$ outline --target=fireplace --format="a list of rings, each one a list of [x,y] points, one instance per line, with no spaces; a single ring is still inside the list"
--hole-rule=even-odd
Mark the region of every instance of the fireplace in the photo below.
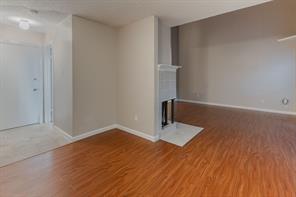
[[[163,128],[169,125],[174,124],[175,120],[175,107],[174,107],[176,96],[176,79],[177,69],[181,68],[180,66],[176,66],[170,65],[160,64],[159,66],[158,64],[159,76],[159,99],[161,106],[161,127]]]
[[[175,121],[175,101],[177,97],[177,84],[176,86],[177,70],[182,67],[178,66],[159,64],[158,67],[157,80],[156,84],[158,85],[157,95],[158,93],[157,99],[158,97],[157,103],[158,109],[157,114],[157,134],[160,140],[182,147],[198,134],[200,132],[204,129],[203,128],[185,124]]]

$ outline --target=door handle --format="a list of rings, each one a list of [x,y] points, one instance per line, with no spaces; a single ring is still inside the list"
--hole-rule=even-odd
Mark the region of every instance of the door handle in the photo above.
[[[39,89],[34,88],[33,91],[37,91]]]

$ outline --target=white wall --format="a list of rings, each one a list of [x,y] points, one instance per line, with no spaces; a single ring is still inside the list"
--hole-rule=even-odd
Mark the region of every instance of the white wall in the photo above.
[[[53,51],[53,60],[54,64],[53,71],[53,97],[54,119],[54,124],[69,134],[73,136],[73,79],[72,56],[72,17],[70,16],[58,25],[54,31],[47,35],[46,42],[51,43]]]
[[[41,46],[44,44],[45,34],[43,33],[29,31],[25,31],[18,28],[3,24],[0,24],[0,42],[16,43],[21,44],[27,44]]]
[[[158,19],[155,17],[149,17],[144,19],[123,27],[119,31],[119,54],[117,76],[118,81],[117,82],[118,91],[117,96],[117,122],[121,125],[137,131],[139,131],[149,135],[155,135],[155,116],[156,106],[155,99],[156,95],[155,90],[155,74],[158,52],[157,50],[158,46]]]
[[[172,59],[171,50],[171,28],[165,24],[160,20],[159,19],[158,32],[158,63],[161,64],[171,64]]]
[[[54,55],[54,121],[56,125],[67,132],[72,136],[76,136],[90,131],[100,129],[117,123],[121,125],[148,135],[155,135],[156,112],[158,108],[156,104],[156,85],[155,81],[156,73],[156,66],[158,62],[158,19],[155,17],[149,17],[118,29],[115,29],[99,23],[75,16],[73,16],[59,25],[56,32],[49,33],[46,38],[46,43],[52,43]],[[164,43],[168,43],[167,38]]]
[[[74,126],[73,130],[75,135],[105,127],[116,123],[116,84],[117,42],[117,33],[115,29],[102,24],[75,16],[73,16],[73,70],[74,112],[73,122]]]

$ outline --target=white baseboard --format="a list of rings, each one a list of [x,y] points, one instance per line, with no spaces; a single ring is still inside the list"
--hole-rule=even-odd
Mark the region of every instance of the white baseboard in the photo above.
[[[208,102],[199,101],[191,100],[181,99],[177,99],[177,101],[184,102],[199,104],[205,105],[209,105],[223,107],[233,108],[237,109],[241,109],[255,111],[265,112],[270,113],[274,113],[288,115],[296,115],[296,112],[284,111],[277,110],[265,109],[250,107],[241,106],[231,105],[223,104]]]
[[[158,141],[159,138],[155,136],[153,136],[128,128],[121,125],[115,124],[109,126],[95,130],[83,133],[83,134],[76,136],[72,136],[67,133],[60,128],[54,125],[54,128],[63,134],[65,137],[66,138],[72,142],[73,142],[89,137],[114,129],[116,129],[116,128],[126,132],[140,137],[148,140],[154,142]]]
[[[71,142],[73,142],[73,137],[66,132],[60,128],[53,124],[52,123],[53,128],[54,128],[58,131],[63,135],[64,135],[65,138]]]
[[[139,131],[134,130],[124,126],[116,124],[118,125],[116,127],[121,130],[126,132],[137,136],[148,140],[154,142],[158,141],[159,138],[155,136],[149,135]]]
[[[74,136],[73,139],[75,141],[82,140],[80,139],[88,138],[88,137],[102,133],[116,128],[116,125],[114,124],[103,128],[97,129],[92,131],[86,132],[77,136]]]
[[[78,141],[82,139],[87,138],[91,136],[105,132],[116,128],[116,125],[114,124],[103,128],[98,129],[87,132],[84,133],[77,136],[72,136],[70,135],[66,132],[59,128],[60,127],[54,126],[58,131],[59,131],[68,139],[72,142]]]

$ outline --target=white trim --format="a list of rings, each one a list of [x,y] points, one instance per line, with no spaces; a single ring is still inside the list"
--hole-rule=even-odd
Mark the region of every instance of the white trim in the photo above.
[[[137,136],[148,140],[154,142],[158,141],[160,139],[156,136],[149,135],[139,131],[134,130],[124,126],[120,125],[117,124],[116,127],[118,129],[126,132]]]
[[[39,48],[43,48],[43,45],[41,44],[34,44],[27,42],[18,42],[10,40],[2,40],[4,41],[0,41],[0,43],[5,44],[17,45],[26,47]]]
[[[158,70],[161,71],[169,71],[176,72],[178,68],[179,69],[183,67],[179,66],[165,64],[159,64],[158,66]]]
[[[79,140],[87,138],[92,136],[95,135],[111,130],[116,128],[116,124],[112,125],[102,128],[94,130],[87,132],[84,133],[77,136],[72,136],[58,127],[56,126],[53,127],[55,128],[59,131],[68,139],[72,142],[79,141]]]
[[[41,54],[40,66],[39,70],[40,74],[39,79],[38,79],[40,82],[38,90],[40,95],[40,113],[39,118],[40,124],[45,123],[44,106],[44,97],[45,99],[44,90],[44,71],[45,73],[44,66],[44,47],[40,47],[40,56]]]
[[[63,134],[65,138],[69,140],[71,142],[73,142],[73,137],[63,130],[55,125],[52,125],[54,128],[62,134]]]
[[[97,129],[92,131],[86,132],[77,136],[74,136],[73,139],[75,141],[82,140],[80,139],[88,138],[88,137],[102,133],[116,128],[116,125],[114,124],[103,128]]]
[[[134,130],[121,125],[115,124],[102,128],[87,132],[84,133],[77,136],[72,136],[58,127],[54,125],[54,128],[63,134],[65,137],[66,138],[72,142],[79,141],[79,140],[87,138],[113,129],[118,129],[128,133],[131,134],[135,135],[142,138],[146,139],[150,141],[155,142],[159,140],[159,137],[155,136],[152,136],[139,131]]]
[[[50,123],[54,120],[52,118],[53,104],[52,106],[53,97],[52,92],[53,94],[52,88],[53,88],[52,84],[53,81],[52,62],[51,47],[52,46],[48,45],[44,47],[43,57],[44,79],[43,77],[44,85],[44,96],[43,100],[44,106],[43,105],[44,113],[44,122],[46,123]]]
[[[287,37],[276,40],[279,42],[291,41],[295,41],[296,39],[296,35],[294,35]]]
[[[177,99],[177,101],[192,103],[200,104],[205,105],[209,105],[223,107],[233,108],[240,109],[255,111],[265,112],[270,113],[282,114],[287,115],[296,115],[296,112],[284,111],[277,110],[265,109],[250,107],[241,106],[231,105],[215,103],[199,101],[191,100],[181,99]]]

